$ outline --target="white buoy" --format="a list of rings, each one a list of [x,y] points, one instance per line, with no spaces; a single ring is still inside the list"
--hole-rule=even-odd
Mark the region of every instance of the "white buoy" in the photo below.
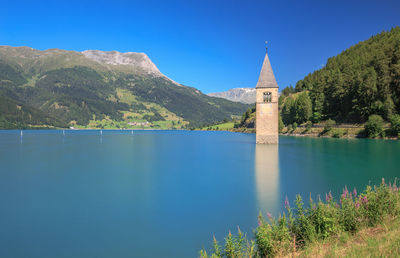
[[[100,132],[101,136],[103,134],[101,129]]]
[[[65,137],[65,130],[63,130],[63,134]]]
[[[23,131],[21,129],[20,135],[23,136]]]
[[[131,134],[133,135],[133,130],[131,130]]]

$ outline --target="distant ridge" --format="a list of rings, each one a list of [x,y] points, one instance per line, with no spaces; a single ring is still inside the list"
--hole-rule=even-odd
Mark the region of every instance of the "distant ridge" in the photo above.
[[[254,88],[234,88],[227,91],[221,92],[211,93],[207,94],[207,95],[215,97],[223,98],[231,101],[244,103],[248,104],[252,104],[255,103],[256,97],[256,89]]]

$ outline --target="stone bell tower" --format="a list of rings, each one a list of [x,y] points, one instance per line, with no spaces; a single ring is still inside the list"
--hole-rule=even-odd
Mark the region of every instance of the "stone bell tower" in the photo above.
[[[256,86],[256,143],[265,144],[278,144],[278,87],[269,59],[267,50],[265,57],[259,78],[258,82]]]

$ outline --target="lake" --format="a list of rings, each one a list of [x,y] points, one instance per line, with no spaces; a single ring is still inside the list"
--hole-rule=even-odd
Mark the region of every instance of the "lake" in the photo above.
[[[237,225],[250,236],[257,223],[257,216],[260,211],[279,215],[286,195],[292,203],[297,193],[308,199],[310,194],[315,198],[330,191],[337,197],[346,184],[351,190],[355,187],[360,191],[369,183],[378,184],[383,176],[388,181],[400,176],[400,141],[357,139],[339,139],[292,137],[281,136],[279,146],[255,145],[255,135],[228,132],[186,131],[105,131],[76,131],[72,130],[60,131],[33,130],[23,132],[22,137],[19,131],[0,131],[0,257],[196,257],[200,249],[211,244],[213,233],[221,242],[230,229],[236,233]]]

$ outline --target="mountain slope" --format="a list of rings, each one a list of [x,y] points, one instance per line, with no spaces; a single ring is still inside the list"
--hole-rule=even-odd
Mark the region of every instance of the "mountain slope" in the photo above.
[[[248,104],[252,104],[255,103],[256,96],[256,92],[255,88],[234,88],[224,92],[209,93],[207,95],[215,97],[223,98],[231,101],[244,103]]]
[[[220,121],[233,115],[240,115],[247,107],[246,105],[208,96],[203,94],[194,88],[181,85],[164,76],[144,53],[120,53],[116,51],[107,52],[95,50],[89,50],[81,53],[56,49],[41,51],[26,47],[18,47],[0,46],[0,96],[16,103],[22,103],[33,110],[40,111],[41,115],[47,115],[49,125],[89,126],[102,127],[112,125],[118,127],[130,127],[131,124],[149,122],[149,126],[158,127],[181,128],[188,125],[195,126]],[[9,109],[3,108],[0,112],[6,119]],[[57,118],[57,124],[52,118]]]

